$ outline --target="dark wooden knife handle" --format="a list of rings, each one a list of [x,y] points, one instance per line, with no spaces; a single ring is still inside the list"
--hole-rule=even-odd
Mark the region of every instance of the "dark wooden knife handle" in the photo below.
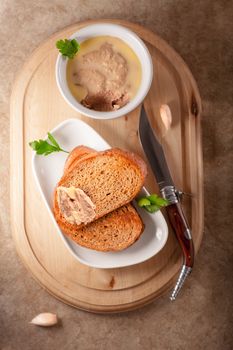
[[[182,249],[184,257],[184,264],[189,267],[193,268],[194,258],[194,248],[193,241],[191,236],[191,232],[188,225],[180,204],[181,203],[177,203],[167,206],[166,208],[169,218],[170,222],[178,240]]]

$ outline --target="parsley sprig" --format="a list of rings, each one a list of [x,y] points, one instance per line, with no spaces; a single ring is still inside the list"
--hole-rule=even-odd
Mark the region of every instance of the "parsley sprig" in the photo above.
[[[165,199],[160,197],[156,194],[151,194],[151,195],[139,198],[137,201],[138,206],[143,208],[149,212],[149,213],[153,213],[158,211],[159,210],[163,207],[167,206],[169,204],[168,200]]]
[[[77,52],[79,51],[80,47],[79,43],[74,39],[70,40],[66,39],[62,40],[63,39],[56,41],[56,46],[59,50],[59,52],[63,55],[61,56],[67,57],[71,59],[73,59]]]
[[[46,156],[54,152],[58,152],[63,151],[61,152],[69,153],[69,152],[62,149],[59,145],[55,139],[52,135],[52,134],[48,132],[48,140],[35,140],[31,142],[29,142],[30,148],[31,146],[33,150],[36,151],[36,154]],[[48,142],[49,140],[50,142],[50,143]]]

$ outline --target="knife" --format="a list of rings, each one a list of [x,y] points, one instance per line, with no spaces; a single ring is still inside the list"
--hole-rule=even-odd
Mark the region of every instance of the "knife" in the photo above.
[[[180,193],[175,186],[170,173],[165,157],[163,149],[152,128],[148,119],[144,106],[143,104],[142,106],[139,123],[139,137],[144,151],[157,181],[162,197],[168,200],[169,204],[166,208],[169,220],[174,231],[183,253],[183,264],[176,284],[169,299],[174,301],[183,285],[187,277],[191,273],[194,262],[194,248],[191,231],[184,214],[180,202]]]

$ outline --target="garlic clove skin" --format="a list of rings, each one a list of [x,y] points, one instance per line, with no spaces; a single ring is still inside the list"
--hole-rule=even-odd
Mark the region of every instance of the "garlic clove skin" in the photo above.
[[[170,128],[172,123],[172,116],[170,108],[167,104],[163,104],[162,106],[161,104],[160,110],[160,114],[163,124],[165,127],[165,128],[167,132]]]
[[[48,313],[40,313],[42,314],[38,314],[36,317],[32,319],[30,323],[35,325],[40,326],[47,327],[52,326],[58,323],[58,319],[56,314]]]

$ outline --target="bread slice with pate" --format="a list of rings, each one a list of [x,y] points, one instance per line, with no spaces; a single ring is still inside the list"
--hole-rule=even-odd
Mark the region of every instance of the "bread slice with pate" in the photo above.
[[[135,242],[139,237],[143,230],[143,223],[133,205],[129,203],[139,191],[143,184],[146,173],[146,167],[144,162],[137,156],[131,153],[115,149],[102,152],[98,152],[82,145],[74,149],[70,154],[65,165],[64,174],[57,187],[54,194],[54,215],[61,229],[66,234],[77,243],[91,249],[103,251],[118,251],[126,248]],[[109,206],[109,200],[114,202]],[[127,187],[118,185],[122,183]],[[115,173],[111,177],[111,171]]]

